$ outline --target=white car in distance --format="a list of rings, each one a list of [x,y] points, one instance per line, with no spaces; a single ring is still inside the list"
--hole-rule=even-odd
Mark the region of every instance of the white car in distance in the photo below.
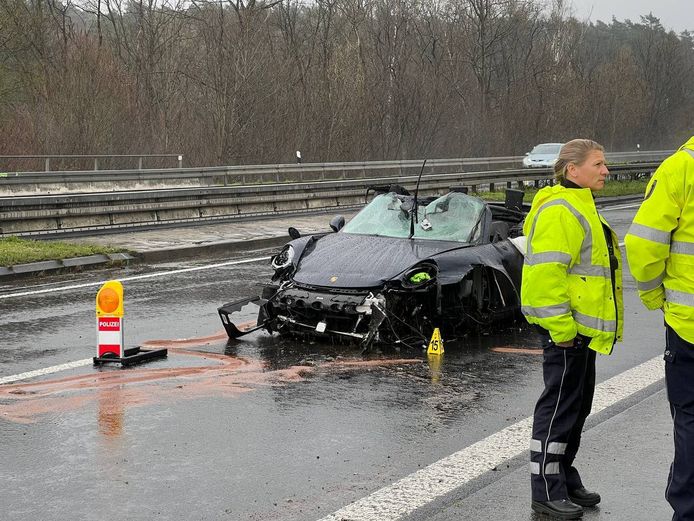
[[[525,156],[522,161],[523,168],[544,168],[554,166],[563,143],[543,143],[537,145],[529,152]]]

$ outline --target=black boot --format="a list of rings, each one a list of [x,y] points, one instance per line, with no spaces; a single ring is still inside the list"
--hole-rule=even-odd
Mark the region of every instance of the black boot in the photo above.
[[[570,500],[574,503],[581,506],[586,507],[591,507],[597,505],[601,500],[601,496],[596,492],[589,491],[584,487],[582,486],[577,489],[572,490],[568,492]]]
[[[546,501],[532,501],[531,506],[533,511],[550,515],[558,519],[567,520],[580,519],[583,515],[583,508],[568,499],[560,499],[562,500]]]

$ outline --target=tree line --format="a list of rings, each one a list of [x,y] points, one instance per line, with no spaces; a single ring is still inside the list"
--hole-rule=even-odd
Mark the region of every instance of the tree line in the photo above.
[[[591,136],[613,151],[675,148],[694,132],[694,33],[667,31],[653,15],[641,15],[638,21],[585,22],[572,17],[563,1],[497,0],[0,0],[0,154],[101,154],[184,153],[187,165],[246,164],[292,162],[298,149],[306,162],[518,155],[540,142]]]

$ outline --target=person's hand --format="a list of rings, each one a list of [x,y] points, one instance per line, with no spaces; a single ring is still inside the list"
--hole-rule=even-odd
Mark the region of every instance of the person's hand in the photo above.
[[[562,348],[569,348],[574,347],[575,339],[572,339],[572,340],[564,342],[561,342],[555,343],[556,346]]]

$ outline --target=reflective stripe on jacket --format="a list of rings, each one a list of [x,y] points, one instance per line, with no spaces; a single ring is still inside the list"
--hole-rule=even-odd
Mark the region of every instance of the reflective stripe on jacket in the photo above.
[[[523,269],[521,293],[522,311],[530,324],[537,324],[549,332],[554,343],[570,341],[579,333],[592,339],[589,346],[599,353],[610,354],[614,343],[622,338],[623,309],[621,279],[621,259],[616,234],[610,229],[616,263],[615,276],[616,286],[613,291],[609,253],[603,225],[609,227],[598,213],[590,189],[568,189],[559,185],[544,188],[537,193],[524,225],[524,232],[527,237],[527,253]]]
[[[630,270],[637,283],[640,298],[648,309],[663,309],[666,322],[686,341],[694,344],[694,136],[678,150],[664,161],[655,172],[646,189],[646,196],[633,221],[625,240]]]

